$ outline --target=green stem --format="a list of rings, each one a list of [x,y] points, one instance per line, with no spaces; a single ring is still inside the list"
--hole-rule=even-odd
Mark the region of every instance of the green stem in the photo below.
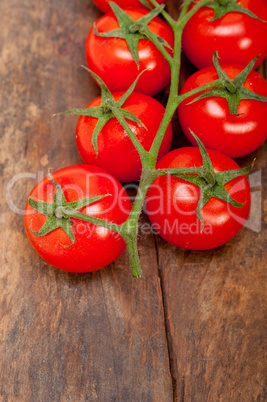
[[[200,8],[205,6],[206,4],[210,3],[211,0],[203,0],[195,4],[195,5],[188,13],[187,11],[189,7],[190,3],[189,5],[187,1],[184,2],[184,7],[182,11],[178,21],[177,20],[177,25],[182,28],[182,31],[189,20]]]
[[[149,38],[161,53],[171,66],[172,66],[173,62],[173,58],[172,57],[168,52],[164,46],[159,41],[155,41],[153,35],[153,33],[146,27],[142,32],[140,29],[140,33],[144,34],[147,38]]]
[[[182,8],[181,15],[178,20],[175,24],[174,31],[174,40],[173,59],[169,62],[171,69],[171,82],[168,100],[165,111],[165,113],[157,133],[155,137],[149,153],[151,154],[155,162],[165,133],[174,113],[180,102],[186,98],[186,97],[179,99],[178,95],[177,97],[179,84],[181,61],[181,55],[182,33],[185,25],[189,19],[188,15],[192,16],[197,10],[206,4],[211,0],[202,0],[197,4],[187,13],[188,8],[189,6],[188,1],[185,1]],[[191,91],[190,96],[196,93]],[[199,92],[203,90],[195,89]],[[165,52],[161,54],[163,54],[165,58]],[[204,89],[211,88],[209,87]]]
[[[192,90],[187,92],[182,95],[177,96],[175,100],[177,107],[178,107],[181,102],[190,97],[194,95],[196,95],[202,92],[211,88],[220,86],[222,83],[220,79],[219,79],[207,84],[200,87],[198,87]]]
[[[145,160],[147,157],[148,153],[143,147],[131,129],[129,125],[123,116],[120,112],[118,108],[114,107],[113,106],[111,102],[107,102],[111,111],[112,111],[114,115],[120,123],[127,133],[132,142],[139,154],[141,158],[141,160]]]
[[[160,125],[159,129],[151,147],[150,152],[153,155],[157,155],[161,145],[164,136],[168,126],[175,111],[181,102],[190,97],[211,88],[221,85],[221,80],[219,79],[200,87],[196,88],[190,91],[183,94],[184,95],[175,96],[172,98],[172,102],[169,102],[169,105],[167,105],[165,113]]]
[[[176,22],[168,13],[164,8],[161,12],[161,13],[164,18],[173,29],[174,29]],[[152,4],[156,7],[160,6],[160,4],[155,0],[150,0],[151,4]]]
[[[128,251],[130,264],[132,275],[135,279],[141,277],[141,272],[142,274],[141,268],[138,250],[137,243],[137,235],[134,237],[130,237],[127,239],[125,239],[126,246]]]
[[[193,90],[189,93],[179,97],[178,92],[179,81],[181,62],[181,51],[182,31],[189,18],[186,16],[190,13],[190,17],[201,7],[206,4],[210,0],[203,0],[186,14],[189,6],[189,2],[185,2],[181,13],[182,21],[180,24],[180,19],[176,22],[162,13],[174,30],[174,40],[173,59],[169,54],[162,44],[152,41],[163,55],[170,65],[171,71],[171,82],[169,96],[167,104],[163,118],[150,150],[149,153],[140,148],[140,143],[136,146],[142,161],[142,172],[138,191],[130,215],[127,220],[122,226],[122,235],[126,243],[129,253],[131,270],[134,277],[139,277],[141,273],[140,263],[138,255],[137,242],[137,232],[138,222],[143,206],[148,189],[151,184],[157,176],[155,169],[158,153],[165,133],[175,111],[180,102],[188,97],[211,87],[211,85],[215,86],[221,83],[216,81],[200,89]],[[134,146],[136,141],[133,138],[133,134],[124,119],[122,120],[120,116],[116,116],[134,142]],[[154,7],[158,5],[156,1],[150,0]],[[125,122],[128,127],[125,127]]]
[[[140,182],[135,200],[133,204],[132,210],[126,222],[122,226],[121,234],[125,241],[129,252],[130,264],[131,269],[132,273],[135,278],[141,276],[141,272],[140,261],[138,255],[137,243],[138,223],[139,218],[142,211],[143,206],[147,192],[149,187],[156,177],[156,171],[154,171],[154,166],[151,165],[151,170],[143,169],[140,180]]]
[[[185,16],[187,13],[189,7],[192,2],[192,0],[185,0],[182,5],[182,7],[181,12],[179,16],[179,20],[182,20]]]

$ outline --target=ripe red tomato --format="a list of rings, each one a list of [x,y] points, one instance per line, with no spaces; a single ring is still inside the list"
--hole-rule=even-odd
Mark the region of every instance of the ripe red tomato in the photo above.
[[[198,68],[203,68],[212,65],[212,57],[215,51],[218,51],[221,64],[234,64],[247,65],[255,56],[261,55],[256,63],[255,68],[263,61],[267,53],[267,23],[261,21],[239,12],[230,12],[218,19],[210,21],[214,15],[214,9],[203,7],[195,13],[186,25],[182,36],[183,49],[189,60]],[[240,0],[236,3],[249,10],[262,20],[267,21],[267,7],[262,0]]]
[[[150,95],[154,95],[162,90],[169,84],[170,78],[170,68],[168,63],[152,42],[146,39],[140,39],[138,44],[139,64],[139,70],[130,52],[125,39],[100,37],[95,35],[93,26],[88,35],[85,46],[85,53],[88,66],[91,70],[101,77],[111,92],[122,91],[126,91],[137,77],[140,72],[147,69],[142,75],[139,80],[136,87],[136,91]],[[148,25],[149,29],[161,37],[173,48],[173,32],[169,25],[156,16]],[[118,22],[113,12],[104,15],[96,21],[95,25],[99,33],[112,31],[119,28]],[[149,12],[147,10],[139,8],[130,8],[123,10],[136,21]],[[171,55],[171,50],[168,50]]]
[[[235,200],[244,204],[241,208],[237,208],[224,201],[212,197],[204,206],[200,211],[204,221],[204,228],[201,233],[201,224],[196,214],[196,210],[200,195],[200,188],[194,184],[173,176],[167,175],[158,178],[153,182],[147,193],[146,206],[149,218],[154,228],[166,241],[179,247],[194,250],[212,249],[222,245],[227,242],[238,233],[244,224],[248,216],[250,208],[250,187],[247,179],[244,175],[234,179],[227,183],[224,187]],[[157,164],[158,169],[187,167],[198,166],[202,166],[202,158],[199,149],[195,147],[187,147],[174,150],[164,156]],[[215,172],[240,168],[232,159],[225,155],[213,150],[207,150]]]
[[[228,104],[225,98],[213,97],[198,100],[191,104],[187,104],[199,95],[188,98],[179,105],[178,110],[179,120],[183,131],[192,144],[196,146],[196,142],[189,130],[190,129],[198,136],[205,146],[220,151],[233,158],[245,155],[255,150],[264,142],[267,137],[266,115],[267,113],[267,102],[252,100],[241,100],[238,109],[238,115],[234,115],[230,114]],[[181,91],[181,94],[211,82],[218,79],[218,75],[214,67],[208,67],[198,71],[188,78]],[[248,76],[244,84],[244,87],[254,92],[267,97],[267,82],[256,72],[252,71]],[[235,78],[244,68],[240,66],[232,66],[226,65],[221,67],[229,77],[231,79]]]
[[[117,4],[122,8],[128,7],[130,6],[139,7],[143,7],[142,2],[141,4],[139,0],[115,0],[113,1]],[[105,13],[111,11],[111,6],[110,8],[109,1],[111,0],[93,0],[94,3]],[[158,3],[161,4],[165,4],[166,2],[166,0],[158,0]],[[149,0],[148,1],[150,4]]]
[[[105,266],[115,260],[125,249],[125,243],[119,234],[106,228],[83,221],[75,218],[71,218],[71,225],[76,240],[73,245],[69,237],[62,228],[58,228],[41,237],[34,235],[31,231],[38,231],[48,218],[31,207],[27,201],[25,212],[25,229],[32,246],[43,259],[50,264],[60,269],[72,272],[86,272],[93,271]],[[91,216],[115,223],[120,224],[126,221],[131,209],[131,204],[127,194],[119,182],[108,173],[101,169],[90,165],[74,165],[60,169],[52,174],[54,181],[60,185],[67,201],[71,202],[80,199],[107,194],[111,194],[79,210],[79,211]],[[41,201],[53,203],[54,201],[56,187],[49,177],[45,177],[33,189],[29,195]]]
[[[116,118],[112,118],[103,128],[98,137],[98,157],[92,145],[92,135],[98,120],[92,117],[80,116],[77,123],[76,130],[76,138],[78,149],[84,161],[100,167],[108,171],[121,182],[126,182],[139,180],[142,167],[139,155],[126,132]],[[133,92],[124,104],[122,108],[130,112],[136,116],[142,121],[146,128],[132,121],[127,120],[130,127],[146,151],[149,151],[162,119],[165,109],[160,103],[151,97],[139,93]],[[159,158],[168,152],[170,148],[172,139],[172,128],[170,124],[165,134],[159,153]],[[101,102],[100,97],[90,103],[87,107],[93,107],[100,106]],[[116,101],[120,99],[124,92],[114,93],[113,96]]]

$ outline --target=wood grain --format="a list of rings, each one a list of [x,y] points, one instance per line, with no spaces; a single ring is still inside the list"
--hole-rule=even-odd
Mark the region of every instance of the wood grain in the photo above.
[[[265,194],[267,181],[265,146],[239,161],[244,165],[256,155],[257,163],[251,178],[255,195],[254,214],[262,228],[252,226],[255,219],[225,246],[211,252],[190,252],[175,248],[151,233],[146,216],[141,217],[140,225],[143,235],[138,244],[144,274],[140,280],[133,280],[128,267],[128,257],[126,252],[113,264],[95,273],[76,275],[57,270],[42,261],[31,247],[25,235],[22,215],[27,196],[34,184],[47,174],[49,168],[54,169],[81,162],[75,143],[76,118],[52,115],[69,108],[85,106],[98,95],[98,89],[86,72],[80,66],[85,63],[84,44],[87,33],[92,24],[101,14],[90,0],[40,0],[36,1],[2,0],[0,4],[1,19],[0,42],[0,129],[1,137],[0,158],[1,180],[0,322],[0,402],[98,401],[266,401],[266,361],[264,355],[266,348],[266,245],[267,206]],[[180,2],[172,0],[167,3],[171,13],[177,16]],[[185,60],[183,78],[188,73],[190,66]],[[258,199],[262,200],[263,213],[256,204]],[[178,120],[174,118],[175,131],[179,133]],[[181,135],[175,144],[184,143],[185,139]]]

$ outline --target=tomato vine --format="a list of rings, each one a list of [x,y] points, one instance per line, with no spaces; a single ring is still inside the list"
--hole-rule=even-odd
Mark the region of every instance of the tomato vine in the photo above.
[[[65,228],[63,224],[59,224],[57,220],[63,218],[69,223],[71,218],[77,219],[104,227],[118,233],[124,240],[128,250],[132,275],[136,278],[141,277],[141,269],[137,246],[138,228],[138,221],[143,208],[148,190],[154,180],[163,175],[171,175],[197,185],[201,190],[201,195],[195,212],[203,227],[204,223],[200,211],[212,197],[227,202],[237,208],[241,208],[244,204],[233,199],[223,186],[230,181],[249,172],[251,167],[230,170],[223,172],[215,172],[205,147],[199,139],[194,137],[198,144],[203,162],[203,166],[156,170],[156,165],[159,152],[165,133],[178,106],[188,98],[207,90],[211,93],[219,93],[230,99],[236,92],[238,96],[234,99],[233,113],[237,113],[238,102],[246,97],[260,101],[267,101],[263,97],[254,95],[243,88],[244,76],[253,68],[252,61],[241,78],[231,81],[223,72],[218,62],[217,55],[214,56],[214,63],[219,73],[219,79],[180,95],[178,91],[181,63],[182,32],[187,23],[198,10],[205,6],[211,7],[211,0],[202,0],[195,3],[194,7],[190,8],[191,0],[184,0],[178,20],[173,19],[156,0],[149,0],[154,7],[147,15],[135,22],[117,5],[113,1],[109,3],[118,18],[120,28],[108,33],[99,33],[95,27],[93,32],[100,37],[118,37],[126,40],[135,62],[139,65],[137,47],[139,39],[146,38],[151,41],[169,64],[171,77],[169,95],[164,114],[159,127],[149,151],[145,150],[134,134],[127,121],[131,120],[142,125],[141,121],[135,116],[123,110],[122,105],[134,90],[142,71],[123,96],[116,102],[113,95],[104,82],[95,72],[90,72],[101,88],[102,97],[101,106],[89,109],[73,109],[62,113],[65,114],[75,114],[99,118],[92,139],[94,150],[98,152],[97,140],[99,133],[103,127],[111,118],[115,117],[127,133],[140,157],[142,165],[142,170],[137,194],[128,217],[124,223],[117,224],[86,215],[78,210],[80,206],[84,206],[94,201],[87,198],[81,201],[77,205],[72,202],[70,207],[66,200],[53,207],[53,216],[49,215],[52,230],[57,227]],[[160,12],[174,32],[174,44],[171,55],[168,43],[150,30],[147,24]],[[29,205],[38,212],[44,213],[44,203],[30,197]],[[75,240],[73,234],[68,225],[67,233],[73,243]],[[218,5],[216,18],[218,18],[218,7],[225,7],[225,2],[213,2]],[[231,1],[228,9],[236,8],[235,2]],[[206,91],[204,95],[200,95],[195,101],[208,94]],[[58,192],[60,192],[58,185],[54,182]],[[105,193],[100,196],[105,198]],[[147,2],[139,1],[147,5]],[[46,205],[45,210],[50,207]]]

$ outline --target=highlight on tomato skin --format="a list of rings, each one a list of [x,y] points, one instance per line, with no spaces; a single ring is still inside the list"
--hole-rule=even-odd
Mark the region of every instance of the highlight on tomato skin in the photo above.
[[[113,1],[121,7],[122,8],[135,6],[133,7],[143,7],[142,2],[141,4],[139,0],[115,0]],[[110,11],[111,11],[111,6],[110,8],[109,1],[111,0],[93,0],[93,1],[98,7],[102,12],[106,13]],[[166,2],[166,0],[158,0],[156,1],[160,4],[165,4]],[[148,1],[149,4],[150,3],[149,0]]]
[[[138,43],[139,66],[138,67],[130,51],[125,39],[119,38],[110,38],[97,36],[94,32],[94,27],[92,27],[88,34],[85,45],[85,55],[88,68],[101,77],[111,92],[126,91],[137,77],[141,71],[147,70],[142,75],[139,80],[135,89],[137,91],[151,96],[155,95],[168,86],[171,76],[169,64],[161,53],[149,39],[140,39]],[[159,17],[155,17],[148,25],[149,29],[168,43],[171,49],[166,49],[171,56],[174,42],[174,36],[173,31],[169,25]],[[109,32],[118,29],[119,25],[116,17],[113,12],[109,12],[98,19],[95,23],[95,27],[99,33]],[[148,14],[148,10],[140,8],[130,7],[123,10],[135,21]]]
[[[189,127],[200,139],[206,147],[220,151],[233,158],[237,158],[248,154],[252,152],[262,145],[267,138],[267,126],[266,122],[267,106],[267,102],[247,99],[241,100],[238,107],[238,115],[231,114],[226,99],[212,96],[204,99],[200,99],[195,102],[190,104],[193,100],[199,96],[199,94],[188,98],[181,103],[178,108],[178,114],[179,120],[182,130],[192,145],[196,146],[196,142],[191,133]],[[180,95],[218,79],[218,75],[214,66],[210,66],[197,71],[188,78],[181,89]],[[244,84],[244,87],[257,94],[267,97],[267,82],[262,76],[253,70],[249,74]],[[221,67],[230,79],[234,79],[244,68],[244,66],[236,65],[222,65]]]
[[[76,218],[71,218],[68,225],[72,226],[69,233],[73,232],[74,240],[72,241],[67,233],[60,227],[43,236],[38,236],[34,234],[42,228],[48,217],[32,208],[27,200],[24,219],[26,233],[33,247],[42,258],[50,264],[65,271],[82,273],[89,272],[102,268],[114,261],[125,249],[125,242],[119,234],[111,230],[101,226],[86,222]],[[81,164],[66,167],[51,173],[53,181],[60,185],[67,202],[71,202],[89,197],[98,197],[104,195],[101,199],[83,207],[79,212],[117,224],[121,224],[127,220],[131,210],[131,202],[126,192],[119,182],[111,175],[102,169],[91,165]],[[49,176],[39,182],[33,189],[30,194],[31,199],[47,203],[51,206],[55,198],[56,187]]]
[[[121,182],[125,182],[136,181],[140,179],[142,167],[140,157],[132,142],[123,128],[116,118],[112,118],[102,129],[97,139],[98,151],[97,155],[92,143],[92,136],[98,120],[96,118],[85,116],[80,116],[76,126],[76,141],[79,152],[85,163],[93,164],[102,168],[109,172]],[[128,124],[139,141],[146,151],[149,151],[159,127],[165,111],[165,109],[158,101],[151,97],[137,92],[133,92],[124,104],[122,108],[130,112],[140,119],[144,126],[129,120],[127,120]],[[162,144],[159,151],[159,159],[170,150],[172,139],[172,127],[170,123],[164,136]],[[87,107],[93,107],[100,106],[101,102],[101,98],[96,98]],[[112,93],[115,101],[120,99],[124,92]]]
[[[182,44],[183,50],[189,60],[199,69],[207,67],[212,65],[212,57],[214,52],[218,50],[221,64],[237,64],[245,66],[256,56],[261,55],[257,61],[254,68],[257,68],[264,60],[267,54],[267,6],[264,0],[238,0],[237,3],[250,11],[263,21],[251,17],[245,14],[238,12],[229,12],[222,17],[213,21],[214,13],[214,9],[203,7],[197,11],[187,23],[183,32],[182,39]]]
[[[197,205],[200,198],[200,188],[194,184],[173,176],[165,175],[157,178],[149,188],[146,199],[146,210],[151,223],[155,231],[166,241],[179,247],[191,250],[204,250],[216,248],[224,244],[230,240],[238,233],[245,223],[249,215],[251,200],[251,191],[247,177],[243,175],[232,180],[224,186],[229,193],[235,200],[244,204],[241,208],[237,208],[224,201],[212,197],[200,210],[204,223],[203,227],[196,213]],[[202,166],[202,158],[199,149],[195,147],[186,147],[171,151],[158,162],[157,169],[165,169],[198,166]],[[211,160],[215,172],[240,168],[238,164],[227,156],[217,151],[208,149],[208,154]]]

